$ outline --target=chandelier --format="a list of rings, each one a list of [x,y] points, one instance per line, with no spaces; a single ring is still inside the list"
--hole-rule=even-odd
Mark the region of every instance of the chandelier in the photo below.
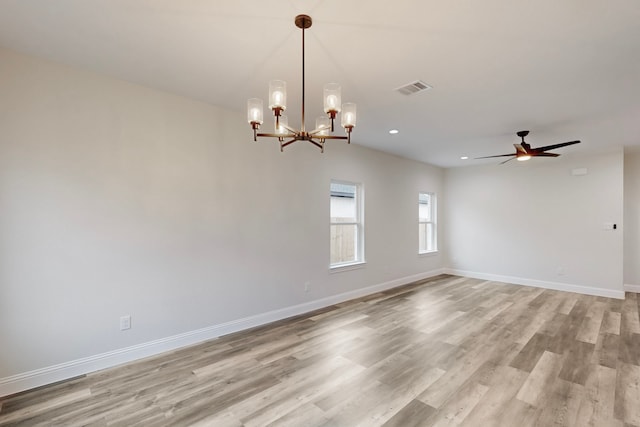
[[[302,30],[302,96],[301,125],[300,130],[296,130],[288,125],[287,116],[282,114],[286,109],[286,82],[278,80],[269,81],[269,107],[273,112],[275,119],[275,133],[262,133],[258,132],[263,122],[263,100],[256,98],[249,99],[247,105],[248,121],[253,130],[254,142],[259,137],[278,138],[281,152],[287,146],[297,141],[307,141],[316,146],[324,153],[324,142],[329,139],[345,140],[350,144],[350,135],[356,124],[356,103],[345,103],[341,105],[341,87],[334,83],[325,84],[323,92],[324,104],[324,112],[328,115],[317,118],[314,130],[307,132],[305,126],[305,29],[310,28],[312,24],[311,16],[302,14],[295,17],[295,25]],[[334,121],[339,113],[341,113],[341,125],[345,130],[347,136],[338,136],[330,134],[334,132]]]

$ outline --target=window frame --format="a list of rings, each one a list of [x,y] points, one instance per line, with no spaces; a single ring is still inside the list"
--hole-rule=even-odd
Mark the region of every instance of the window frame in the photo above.
[[[364,210],[364,185],[360,183],[336,179],[331,179],[329,189],[329,238],[329,270],[334,271],[349,270],[364,265],[365,261]],[[354,222],[333,222],[331,214],[331,184],[347,185],[355,187],[355,201],[356,217]],[[355,260],[351,261],[335,263],[331,263],[331,228],[335,225],[356,225],[356,234],[354,243],[355,247]]]
[[[437,253],[438,251],[437,215],[437,196],[435,192],[421,191],[418,194],[418,254],[421,255]],[[427,240],[428,232],[425,236],[425,249],[420,247],[420,229],[423,224],[425,225],[425,230],[431,226],[432,230],[432,249],[428,251],[429,243]],[[420,200],[422,195],[427,195],[429,198],[429,206],[430,220],[423,219],[420,215],[420,205],[422,204]]]

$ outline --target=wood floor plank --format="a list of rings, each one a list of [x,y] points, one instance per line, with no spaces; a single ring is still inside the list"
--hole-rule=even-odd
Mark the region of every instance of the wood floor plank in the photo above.
[[[495,415],[490,423],[484,425],[490,426],[511,427],[515,426],[520,427],[538,427],[535,421],[536,419],[536,408],[518,399],[513,398],[501,405],[500,409]],[[477,424],[473,411],[461,425],[467,427],[476,427],[482,424]]]
[[[601,332],[606,333],[619,335],[620,333],[621,317],[621,313],[611,311],[607,311],[604,316],[602,325]]]
[[[390,419],[383,424],[383,427],[420,427],[429,425],[431,418],[436,411],[436,409],[417,400],[413,400],[404,407]]]
[[[442,334],[443,338],[443,341],[449,344],[457,346],[464,342],[469,337],[475,334],[480,333],[485,329],[489,319],[479,318],[467,314],[460,317],[450,323],[446,329],[446,333]]]
[[[633,334],[640,334],[640,318],[638,310],[638,303],[637,294],[633,293],[626,293],[626,297],[622,305],[622,310],[621,329],[622,333]]]
[[[618,370],[615,394],[614,411],[615,417],[627,423],[636,426],[640,426],[640,366],[624,363],[620,363]]]
[[[619,341],[618,356],[620,361],[638,366],[640,363],[640,334],[634,333],[622,333]]]
[[[246,427],[261,426],[269,424],[292,413],[298,412],[300,407],[305,405],[326,395],[328,390],[333,390],[339,388],[364,371],[363,367],[339,356],[333,361],[326,363],[321,367],[311,366],[307,369],[294,372],[284,378],[280,378],[281,383],[226,409],[242,420]]]
[[[307,403],[302,405],[271,423],[267,424],[260,424],[261,426],[272,427],[298,427],[302,426],[309,427],[314,427],[326,425],[330,420],[325,415],[323,411],[311,403]],[[217,424],[209,424],[213,426]]]
[[[566,297],[558,307],[557,311],[562,314],[568,315],[571,311],[575,305],[578,300],[579,299],[571,294],[568,294]]]
[[[533,336],[541,333],[541,327],[548,321],[548,317],[545,315],[541,315],[537,314],[539,315],[533,316],[529,319],[529,323],[523,327],[520,331],[519,335],[515,341],[525,346]]]
[[[455,365],[451,368],[438,380],[416,398],[426,404],[438,409],[445,402],[453,396],[461,385],[465,383],[468,379],[483,363],[483,359],[473,356],[462,359],[461,362]]]
[[[535,424],[541,426],[572,426],[580,408],[581,403],[584,398],[584,387],[578,384],[566,381],[558,377],[553,385],[545,394],[544,403],[538,405]]]
[[[511,366],[527,372],[531,372],[538,362],[541,356],[546,350],[550,337],[544,334],[536,333],[526,344],[518,354],[511,362],[508,366]]]
[[[587,426],[640,427],[640,324],[638,295],[627,293],[624,301],[482,280],[441,275],[199,344],[17,395],[0,398],[0,425],[71,426],[212,426],[219,427],[306,426],[465,426]]]
[[[0,424],[10,423],[22,419],[28,419],[47,411],[56,410],[69,404],[77,401],[86,399],[90,397],[91,393],[89,389],[83,389],[67,394],[63,394],[54,398],[42,401],[39,403],[32,405],[25,406],[17,410],[11,411],[3,407],[3,411],[0,415]]]
[[[553,316],[538,330],[538,333],[551,336],[556,336],[558,332],[564,328],[566,323],[569,316],[558,312],[552,312]]]
[[[385,384],[375,381],[363,381],[358,386],[353,388],[354,393],[343,394],[339,400],[327,399],[314,403],[318,406],[325,412],[325,416],[330,420],[324,425],[342,425],[346,426],[367,425],[379,425],[383,423],[375,423],[376,419],[388,412],[389,408],[388,405],[389,399],[392,395],[392,388]],[[395,413],[388,417],[390,419]],[[397,408],[396,413],[401,409]]]
[[[619,335],[608,333],[600,333],[591,361],[593,363],[615,369],[618,363],[618,357],[621,337]]]
[[[479,402],[469,413],[460,425],[472,427],[479,426],[491,426],[508,425],[507,419],[503,418],[509,407],[511,411],[517,411],[517,406],[524,408],[526,412],[533,414],[534,409],[525,404],[521,406],[518,402],[514,404],[516,395],[528,377],[527,373],[511,367],[500,365],[489,386],[487,391]]]
[[[542,399],[547,389],[554,383],[555,379],[562,368],[564,357],[560,355],[547,351],[545,351],[540,358],[538,362],[517,394],[516,398],[535,407]]]
[[[569,344],[567,349],[565,352],[564,362],[561,370],[559,373],[559,378],[578,384],[584,385],[588,376],[591,366],[591,358],[596,345],[585,342],[574,340]]]
[[[438,427],[455,426],[460,425],[488,391],[489,387],[476,383],[472,383],[460,388],[459,397],[450,401],[436,412],[433,417],[433,427]]]
[[[604,315],[604,311],[597,313],[593,316],[586,316],[583,321],[577,334],[576,339],[583,342],[594,344],[597,342],[598,335],[600,331],[603,318]]]
[[[550,340],[546,349],[557,354],[563,354],[573,346],[579,329],[583,322],[586,309],[582,304],[582,300],[578,300],[571,312],[566,318],[555,335]]]
[[[618,426],[622,426],[622,421],[614,419],[614,404],[617,372],[616,369],[598,365],[594,366],[585,385],[585,398],[581,401],[579,409],[575,419],[575,425],[589,427],[597,427],[605,425]]]

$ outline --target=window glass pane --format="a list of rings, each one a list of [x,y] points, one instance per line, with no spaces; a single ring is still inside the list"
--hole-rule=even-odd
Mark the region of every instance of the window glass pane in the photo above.
[[[434,251],[435,249],[434,223],[429,223],[427,224],[426,225],[426,251]]]
[[[331,204],[330,208],[331,212],[331,223],[342,222],[357,222],[356,185],[351,185],[331,182]]]
[[[356,222],[357,215],[356,202],[355,198],[335,197],[331,196],[331,222],[335,223],[338,222]]]
[[[435,194],[431,193],[419,193],[419,242],[419,252],[422,253],[437,251],[436,242],[436,226],[435,221],[436,217],[435,208]]]
[[[356,185],[352,184],[348,184],[335,182],[331,182],[330,192],[331,190],[331,196],[338,196],[354,198],[356,193]]]
[[[419,193],[419,219],[422,221],[431,221],[431,201],[430,195],[425,193]]]
[[[427,249],[426,248],[427,244],[426,231],[426,225],[428,225],[424,223],[420,223],[419,226],[419,251],[424,253]]]
[[[356,263],[364,262],[363,225],[362,186],[358,184],[347,183],[338,181],[331,181],[330,188],[330,267],[337,267]]]
[[[419,217],[420,221],[430,221],[431,219],[431,211],[429,205],[421,203],[419,205]]]
[[[435,249],[434,223],[419,223],[419,252],[425,252],[434,251]]]
[[[430,199],[431,195],[428,193],[419,193],[419,203],[423,203],[428,204],[430,203]]]
[[[357,240],[357,224],[336,224],[331,226],[331,248],[330,252],[331,256],[330,264],[338,264],[342,263],[353,262],[357,260],[356,256],[357,250],[356,244]]]

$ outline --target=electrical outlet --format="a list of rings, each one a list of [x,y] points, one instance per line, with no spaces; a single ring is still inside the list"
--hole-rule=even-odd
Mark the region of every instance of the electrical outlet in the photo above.
[[[310,282],[308,281],[304,283],[304,292],[307,293],[309,292]]]
[[[131,327],[131,317],[130,315],[127,315],[120,317],[120,329],[121,331],[130,329]]]

